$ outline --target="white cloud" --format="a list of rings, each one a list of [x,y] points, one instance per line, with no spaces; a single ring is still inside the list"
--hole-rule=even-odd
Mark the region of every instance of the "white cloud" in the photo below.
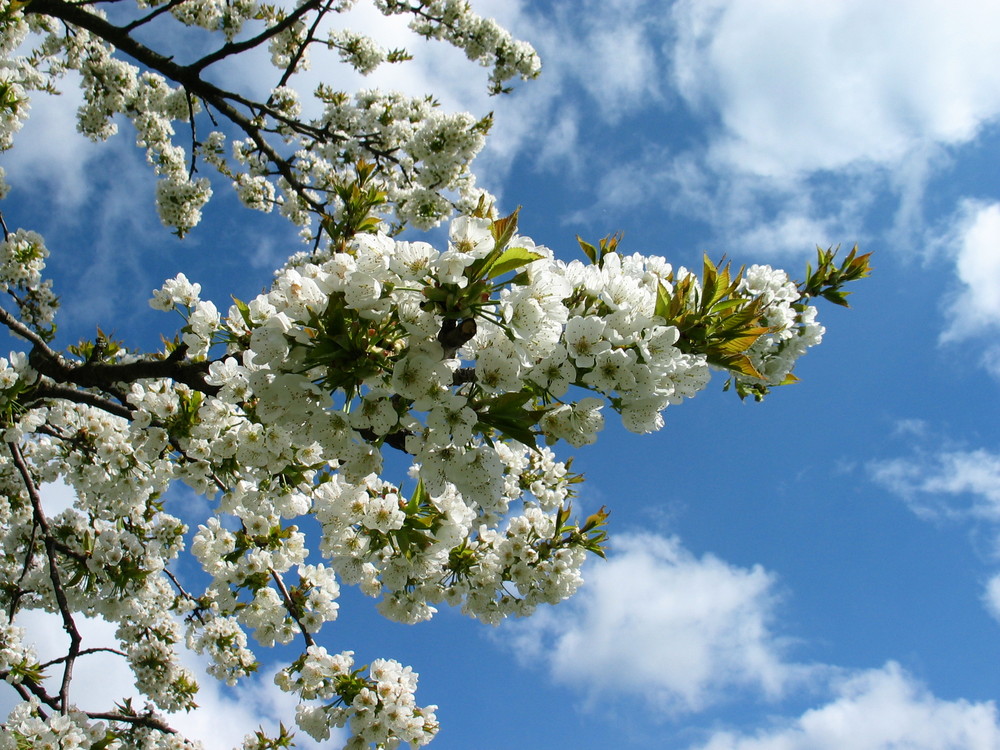
[[[642,28],[644,46],[659,45],[667,61],[658,86],[648,85],[668,103],[674,94],[663,85],[668,81],[688,106],[703,134],[682,153],[647,153],[608,165],[607,171],[621,171],[621,179],[602,175],[602,204],[623,207],[637,196],[658,196],[667,209],[704,222],[710,233],[706,240],[768,254],[810,253],[816,245],[872,244],[863,228],[874,205],[888,197],[898,201],[891,227],[884,229],[895,247],[923,247],[925,194],[929,181],[950,165],[950,149],[971,141],[1000,115],[1000,68],[981,65],[1000,44],[1000,8],[970,0],[943,5],[932,0],[907,0],[897,3],[871,3],[861,0],[803,5],[782,0],[684,0],[674,5],[669,16],[672,26],[665,30],[659,16],[649,10]],[[677,120],[663,107],[659,128],[675,128]],[[986,364],[999,372],[1000,352],[994,352]],[[625,185],[620,197],[608,185]]]
[[[609,559],[588,567],[586,584],[574,599],[558,608],[537,613],[530,621],[511,627],[519,652],[544,661],[556,680],[576,686],[587,685],[592,697],[631,694],[649,700],[657,709],[677,713],[700,710],[739,689],[749,689],[769,697],[778,697],[792,681],[812,674],[812,669],[783,660],[784,643],[769,630],[775,604],[774,577],[759,566],[747,569],[730,565],[708,554],[697,559],[675,539],[648,534],[618,536]]]
[[[825,248],[839,244],[836,239],[836,232],[832,227],[833,221],[828,217],[823,219],[792,212],[785,212],[770,221],[752,225],[744,232],[740,232],[742,245],[748,248],[752,248],[754,253],[761,252],[765,254],[796,254],[811,253],[816,246]]]
[[[959,209],[952,232],[942,241],[946,251],[953,254],[960,288],[953,296],[948,309],[949,325],[942,335],[942,341],[955,341],[1000,327],[1000,203],[985,203],[966,201]]]
[[[835,699],[825,705],[805,712],[801,717],[752,736],[730,732],[719,732],[697,750],[886,750],[903,747],[909,750],[994,750],[1000,746],[1000,727],[995,704],[991,701],[975,703],[964,700],[944,700],[936,697],[893,662],[881,668],[849,677],[838,686]]]
[[[917,514],[926,517],[971,517],[995,521],[1000,520],[1000,456],[984,449],[960,451],[945,451],[933,456],[922,455],[911,459],[902,458],[873,463],[869,467],[873,479],[895,493],[901,495]]]
[[[942,4],[933,0],[911,0],[901,3],[871,3],[864,0],[804,4],[778,0],[717,0],[710,2],[687,0],[674,8],[678,37],[674,58],[674,77],[683,95],[695,106],[715,111],[722,130],[710,153],[717,162],[740,170],[780,178],[823,170],[840,169],[859,162],[896,163],[930,141],[951,144],[967,141],[1000,112],[1000,68],[981,64],[1000,46],[1000,7],[972,0]]]
[[[4,167],[8,175],[8,181],[14,190],[33,188],[44,195],[52,209],[71,210],[78,209],[88,196],[91,164],[108,152],[104,144],[95,144],[76,131],[76,111],[83,100],[79,87],[79,75],[70,72],[61,84],[62,94],[54,95],[42,92],[32,92],[29,116],[22,130],[14,136],[14,148],[4,154]]]

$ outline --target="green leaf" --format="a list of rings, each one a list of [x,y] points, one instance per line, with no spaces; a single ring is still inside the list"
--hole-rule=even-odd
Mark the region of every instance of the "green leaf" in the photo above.
[[[527,389],[523,389],[515,392],[504,393],[490,399],[486,399],[482,403],[491,414],[497,414],[504,413],[513,414],[523,411],[522,407],[532,398],[532,392]]]
[[[657,288],[657,292],[656,303],[654,311],[654,315],[663,319],[668,322],[672,319],[671,310],[671,305],[672,299],[665,285],[662,281]]]
[[[418,482],[416,487],[407,504],[405,509],[408,514],[416,513],[421,505],[429,501],[429,498],[421,478]]]
[[[754,366],[748,356],[744,354],[730,355],[732,356],[716,357],[709,356],[708,360],[712,364],[731,370],[743,375],[754,378],[763,379],[764,377]]]
[[[746,299],[737,297],[737,298],[724,299],[714,304],[709,311],[710,314],[719,314],[742,306],[746,304]]]
[[[513,247],[505,250],[496,260],[491,267],[487,270],[486,277],[491,279],[496,278],[504,274],[518,269],[530,263],[543,257],[542,255],[520,247]]]
[[[713,350],[723,355],[733,355],[740,354],[747,351],[761,336],[771,331],[769,327],[756,327],[740,331],[737,335],[714,346]]]

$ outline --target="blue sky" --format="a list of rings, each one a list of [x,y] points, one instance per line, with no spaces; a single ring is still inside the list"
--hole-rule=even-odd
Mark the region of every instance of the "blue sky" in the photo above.
[[[415,42],[360,3],[353,20],[411,48],[416,60],[352,83],[436,93],[446,107],[496,115],[496,126],[476,173],[508,211],[521,205],[521,231],[570,259],[577,233],[591,240],[623,229],[625,250],[666,255],[675,264],[697,265],[703,253],[744,263],[768,262],[800,277],[817,244],[874,251],[874,274],[856,286],[850,311],[824,306],[825,342],[798,363],[798,384],[776,390],[764,404],[742,403],[718,381],[696,399],[665,412],[666,427],[653,437],[627,434],[611,421],[597,444],[579,451],[574,467],[585,473],[580,509],[611,508],[612,554],[587,566],[588,584],[572,601],[492,630],[447,611],[415,628],[382,622],[368,599],[345,592],[341,619],[323,631],[328,647],[399,659],[420,673],[419,701],[440,704],[437,750],[527,748],[660,748],[684,750],[804,750],[808,748],[999,748],[1000,740],[1000,439],[997,402],[1000,358],[1000,8],[975,0],[793,3],[782,0],[709,0],[669,3],[634,0],[474,1],[536,47],[544,61],[542,77],[497,100],[485,96],[486,74],[440,46]],[[62,308],[62,344],[102,329],[150,348],[178,322],[146,305],[163,279],[183,271],[220,305],[256,294],[285,255],[300,248],[278,218],[249,215],[221,185],[201,226],[180,242],[159,225],[153,205],[153,178],[127,132],[98,147],[74,135],[72,94],[36,100],[31,119],[1,162],[14,189],[2,209],[9,227],[35,228],[46,236]],[[239,741],[249,721],[276,721],[290,706],[263,682],[228,692],[206,687],[200,714],[176,719],[212,748]],[[264,87],[253,61],[225,71],[231,82]],[[205,504],[179,490],[175,500],[192,521]],[[93,679],[93,690],[122,689],[111,671]],[[58,639],[58,625],[37,620],[39,640]]]

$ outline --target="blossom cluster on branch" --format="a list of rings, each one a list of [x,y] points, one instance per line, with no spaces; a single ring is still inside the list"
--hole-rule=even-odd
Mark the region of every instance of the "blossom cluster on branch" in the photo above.
[[[673,266],[660,256],[622,253],[616,237],[579,245],[584,258],[568,262],[518,232],[518,212],[499,217],[490,198],[476,189],[467,165],[481,147],[490,120],[437,112],[432,102],[377,91],[346,95],[321,86],[322,116],[302,121],[291,81],[312,46],[325,46],[362,73],[409,55],[328,23],[354,3],[307,0],[291,8],[194,0],[137,4],[133,20],[109,19],[97,3],[8,0],[0,5],[0,47],[5,59],[0,115],[0,149],[9,147],[26,114],[28,92],[52,87],[68,69],[79,71],[85,96],[78,126],[93,139],[112,136],[118,114],[128,117],[157,174],[160,217],[182,235],[194,227],[212,189],[195,165],[212,164],[251,209],[279,209],[307,238],[311,249],[292,254],[266,292],[221,310],[181,273],[152,293],[152,307],[182,316],[183,324],[160,352],[137,352],[103,334],[60,351],[54,348],[57,300],[44,273],[49,250],[37,232],[2,227],[0,285],[11,301],[0,307],[0,323],[28,345],[0,360],[0,571],[6,624],[0,624],[0,675],[23,699],[0,729],[0,747],[187,748],[198,744],[176,733],[162,715],[195,706],[197,679],[179,660],[183,647],[208,657],[211,676],[232,685],[259,670],[261,649],[296,642],[300,654],[276,674],[275,683],[299,701],[294,725],[320,742],[346,726],[349,748],[423,746],[439,731],[434,706],[418,706],[413,669],[384,658],[356,667],[352,650],[331,651],[319,642],[338,615],[341,586],[357,586],[391,620],[412,624],[430,619],[445,604],[490,624],[568,599],[582,583],[581,567],[588,553],[604,556],[607,510],[573,518],[574,486],[583,478],[552,449],[595,443],[610,410],[635,434],[662,429],[664,411],[703,390],[713,370],[725,371],[740,397],[762,398],[771,387],[794,381],[794,362],[823,336],[811,297],[844,303],[843,285],[868,274],[867,257],[852,251],[838,266],[829,250],[800,285],[767,265],[738,270],[706,259],[699,272]],[[532,50],[457,0],[374,1],[386,15],[409,14],[416,33],[453,44],[490,69],[491,91],[539,70]],[[146,704],[98,710],[72,691],[73,664],[101,651],[127,661]],[[264,103],[227,91],[207,77],[212,64],[267,44],[280,78]],[[220,46],[187,64],[137,41],[133,33],[168,18],[222,34]],[[35,608],[59,615],[70,642],[66,656],[41,664],[17,616]],[[192,532],[172,511],[170,487],[180,481],[210,500],[213,513]],[[76,623],[81,616],[100,617],[116,626],[114,648],[85,644]],[[73,506],[49,518],[38,488],[63,480],[76,493]],[[392,234],[400,224],[428,227],[458,211],[439,245]],[[387,451],[407,457],[411,470],[403,483],[382,476]],[[282,725],[278,737],[248,733],[245,748],[288,747],[292,734]],[[182,581],[176,561],[191,554],[205,576]],[[205,115],[227,121],[228,127],[200,138],[195,124]],[[192,147],[177,145],[176,123],[189,126]]]

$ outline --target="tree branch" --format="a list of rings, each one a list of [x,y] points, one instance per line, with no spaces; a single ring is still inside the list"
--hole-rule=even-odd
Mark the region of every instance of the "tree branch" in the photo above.
[[[123,27],[123,30],[130,34],[135,29],[150,22],[161,15],[165,13],[169,12],[187,0],[170,0],[170,2],[156,8],[151,12],[145,16],[135,20]]]
[[[84,656],[96,653],[105,652],[115,654],[127,659],[127,654],[120,650],[108,647],[94,647],[80,650],[77,656]],[[65,662],[68,656],[60,656],[40,665],[41,670],[53,665]]]
[[[285,86],[294,73],[308,45],[315,40],[315,34],[323,18],[330,9],[330,4],[329,0],[325,0],[325,7],[320,9],[312,25],[307,34],[306,38],[299,47],[283,73],[277,87]]]
[[[29,363],[34,369],[58,383],[68,383],[84,388],[98,388],[113,395],[124,403],[126,399],[115,386],[119,383],[131,383],[141,379],[171,379],[208,395],[216,395],[222,388],[204,382],[210,363],[206,361],[196,362],[185,361],[180,357],[172,356],[165,359],[145,359],[123,363],[86,362],[76,365],[67,363],[60,355],[49,348],[35,345],[29,355]]]
[[[58,354],[50,347],[42,336],[18,319],[4,308],[0,307],[0,322],[9,329],[16,335],[29,341],[32,345],[51,357],[58,357]]]
[[[23,678],[19,684],[11,685],[25,701],[30,700],[31,696],[36,697],[40,703],[54,710],[59,710],[58,700],[52,696],[39,685],[29,678]],[[0,670],[0,679],[6,680],[9,674],[9,670]],[[43,720],[48,718],[44,710],[39,707],[39,713]]]
[[[117,403],[92,392],[79,390],[54,383],[42,381],[31,391],[31,397],[38,400],[49,399],[61,399],[98,408],[119,417],[130,419],[133,412],[131,406]]]

